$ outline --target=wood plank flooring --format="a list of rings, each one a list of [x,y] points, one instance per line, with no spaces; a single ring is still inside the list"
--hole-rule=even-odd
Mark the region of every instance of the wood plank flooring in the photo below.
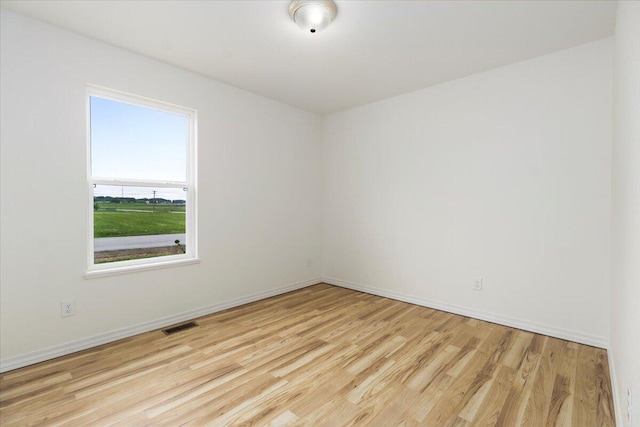
[[[122,425],[127,426],[229,425],[292,426],[540,426],[602,427],[615,425],[606,350],[596,348],[340,288],[322,284],[197,319],[199,326],[167,337],[159,330],[3,374],[0,378],[0,425],[5,426],[49,425],[82,426]]]

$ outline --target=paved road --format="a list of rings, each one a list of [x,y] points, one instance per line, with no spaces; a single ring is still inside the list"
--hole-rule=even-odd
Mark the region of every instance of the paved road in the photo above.
[[[179,239],[181,244],[186,243],[185,234],[166,234],[162,235],[138,236],[123,237],[95,238],[94,240],[94,252],[127,249],[144,248],[170,246],[175,245],[175,240]]]

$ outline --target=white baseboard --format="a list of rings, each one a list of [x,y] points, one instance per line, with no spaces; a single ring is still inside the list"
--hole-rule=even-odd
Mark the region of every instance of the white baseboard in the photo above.
[[[608,340],[604,337],[587,334],[580,332],[536,323],[521,319],[518,319],[464,307],[416,297],[391,291],[383,290],[338,279],[330,277],[323,277],[322,280],[325,283],[371,294],[414,304],[444,311],[523,330],[567,340],[588,345],[605,349],[608,347]]]
[[[609,345],[607,351],[608,358],[612,392],[612,396],[615,414],[615,426],[623,427],[625,418],[623,414],[623,403],[626,404],[626,400],[623,402],[619,393],[615,365],[615,360],[611,345]]]
[[[5,372],[26,366],[112,342],[139,334],[163,328],[171,325],[200,317],[224,310],[281,294],[316,284],[322,282],[321,278],[315,278],[275,289],[256,293],[247,296],[236,298],[217,304],[192,310],[109,332],[103,333],[90,337],[54,346],[24,354],[5,358],[0,360],[0,372]]]
[[[122,339],[214,313],[316,284],[321,282],[350,289],[461,315],[572,341],[601,348],[608,348],[608,341],[603,337],[596,336],[508,317],[416,297],[366,286],[329,277],[321,277],[308,280],[275,289],[237,298],[213,305],[196,309],[117,330],[23,354],[5,358],[0,360],[0,373],[16,369]],[[620,408],[615,379],[614,360],[609,349],[610,366],[617,420],[620,424]]]

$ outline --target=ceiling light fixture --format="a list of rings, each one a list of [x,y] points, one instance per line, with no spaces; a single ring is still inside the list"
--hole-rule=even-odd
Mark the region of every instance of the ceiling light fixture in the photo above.
[[[329,25],[335,17],[337,13],[337,7],[333,0],[293,0],[289,5],[289,13],[291,17],[302,30],[314,34],[321,31]]]

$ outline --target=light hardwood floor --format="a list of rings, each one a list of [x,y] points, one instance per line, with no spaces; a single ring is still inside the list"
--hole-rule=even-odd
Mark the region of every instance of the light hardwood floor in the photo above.
[[[414,426],[614,426],[607,354],[604,350],[336,287],[322,284],[197,319],[199,326],[167,337],[159,330],[3,374],[0,378],[0,424],[4,426],[46,425],[85,426],[203,425]]]

